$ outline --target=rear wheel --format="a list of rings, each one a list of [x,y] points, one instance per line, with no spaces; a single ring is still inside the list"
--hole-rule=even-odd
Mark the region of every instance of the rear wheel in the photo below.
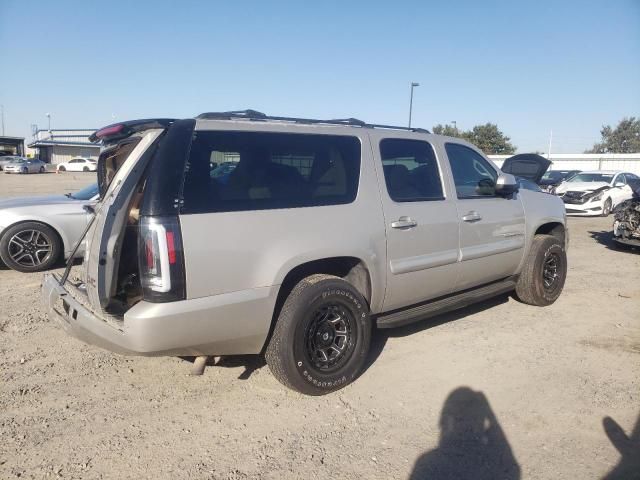
[[[0,258],[8,267],[21,272],[36,272],[46,270],[52,267],[59,258],[62,252],[62,243],[56,232],[50,226],[37,222],[23,222],[7,229],[0,240]]]
[[[607,198],[604,203],[603,206],[602,215],[603,217],[607,217],[611,212],[612,208],[612,202],[611,198]]]
[[[62,171],[62,172],[66,171],[66,168],[63,166],[59,166],[58,169],[58,171]]]
[[[43,166],[41,166],[39,170],[39,173],[45,173],[45,167]]]
[[[286,299],[276,323],[274,331],[265,353],[266,360],[274,376],[287,387],[308,395],[322,395],[339,389],[355,380],[363,368],[369,349],[371,334],[371,326],[368,307],[364,298],[352,285],[338,277],[316,273],[300,281]]]
[[[88,172],[90,171],[89,167],[85,167],[87,166],[83,167],[83,172]]]
[[[529,253],[516,286],[516,294],[519,300],[530,305],[546,306],[555,302],[562,292],[567,272],[567,264],[566,253],[563,243],[556,237],[549,235],[535,235]]]

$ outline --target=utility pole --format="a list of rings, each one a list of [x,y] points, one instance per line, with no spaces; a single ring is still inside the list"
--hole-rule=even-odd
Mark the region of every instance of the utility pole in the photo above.
[[[48,130],[50,134],[51,132],[51,115],[50,113],[46,113],[46,116],[48,120]]]
[[[458,134],[457,123],[457,121],[453,120],[455,121],[451,121],[451,122],[453,125],[456,135]]]
[[[552,142],[553,134],[552,130],[550,130],[549,145],[548,150],[547,159],[550,159],[551,150],[552,146]]]
[[[419,83],[413,82],[411,82],[410,102],[409,117],[408,127],[411,128],[412,114],[413,93],[414,88],[419,86]]]

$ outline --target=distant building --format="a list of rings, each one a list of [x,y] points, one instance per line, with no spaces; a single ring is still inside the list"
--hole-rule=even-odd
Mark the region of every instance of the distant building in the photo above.
[[[0,155],[11,155],[24,156],[24,137],[16,137],[0,136]]]
[[[46,163],[57,164],[69,161],[73,158],[80,157],[97,159],[99,155],[100,147],[89,142],[88,137],[96,129],[69,129],[65,130],[36,130],[32,143],[27,144],[29,148],[37,150],[36,156]]]

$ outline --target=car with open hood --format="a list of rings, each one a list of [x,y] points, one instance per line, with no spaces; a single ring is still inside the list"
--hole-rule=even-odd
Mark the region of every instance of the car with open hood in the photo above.
[[[566,276],[568,235],[563,202],[556,196],[520,188],[514,176],[501,171],[478,148],[462,139],[435,135],[423,129],[370,124],[353,118],[333,120],[275,117],[249,110],[233,112],[212,112],[185,119],[150,119],[113,124],[94,133],[89,140],[102,142],[97,174],[101,198],[86,234],[85,259],[77,278],[70,279],[71,264],[63,274],[45,274],[42,291],[50,316],[74,337],[122,354],[196,356],[198,366],[206,366],[206,357],[263,353],[274,376],[286,387],[317,396],[342,388],[357,378],[367,361],[373,327],[398,327],[513,290],[521,302],[537,306],[551,305],[561,294]]]
[[[633,197],[633,192],[627,181],[640,178],[633,173],[615,170],[595,170],[593,171],[584,171],[574,176],[557,187],[555,192],[564,201],[567,215],[586,216],[608,216],[616,206]]]
[[[62,195],[32,196],[0,199],[0,258],[7,267],[22,272],[37,272],[46,270],[52,267],[62,259],[66,259],[70,257],[91,215],[92,208],[98,200],[98,186],[94,183],[79,191]],[[81,244],[74,257],[81,257],[83,253]]]

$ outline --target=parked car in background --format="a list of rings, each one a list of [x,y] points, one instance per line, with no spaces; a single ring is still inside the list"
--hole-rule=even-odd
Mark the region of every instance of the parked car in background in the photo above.
[[[618,244],[626,246],[640,247],[640,179],[627,178],[627,182],[632,191],[632,198],[623,202],[614,208],[613,238]]]
[[[0,159],[0,170],[4,170],[4,167],[13,161],[16,160],[22,159],[24,157],[13,155],[7,155],[5,156],[1,156]]]
[[[568,180],[577,174],[581,172],[580,170],[549,170],[543,175],[539,184],[542,189],[550,193],[555,193],[555,189],[563,182]]]
[[[8,267],[21,272],[35,272],[45,270],[51,267],[62,258],[68,258],[81,235],[91,214],[84,209],[85,205],[93,206],[98,200],[98,184],[93,184],[77,192],[60,195],[40,196],[0,199],[0,259]],[[75,256],[81,256],[84,250],[80,247]]]
[[[22,174],[37,173],[45,173],[46,169],[46,164],[39,159],[27,158],[22,158],[22,157],[13,160],[4,166],[4,173],[18,173]]]
[[[372,125],[353,119],[329,121],[272,117],[253,111],[202,114],[193,120],[150,119],[111,125],[92,134],[90,140],[103,142],[97,181],[103,197],[87,235],[83,282],[67,281],[67,276],[45,275],[42,294],[51,317],[78,339],[122,353],[144,355],[197,355],[203,366],[207,355],[259,354],[263,351],[273,375],[286,386],[307,394],[320,395],[342,388],[357,378],[367,361],[372,328],[394,328],[513,290],[522,302],[538,306],[551,305],[561,294],[567,272],[565,210],[559,197],[519,188],[515,176],[500,171],[478,148],[462,139],[429,134],[426,130]],[[223,183],[211,175],[211,157],[238,157],[237,165]]]
[[[97,167],[97,161],[92,159],[79,157],[73,159],[68,162],[62,163],[57,165],[57,171],[60,172],[68,171],[85,172],[96,171]]]
[[[633,192],[627,181],[637,179],[638,175],[628,172],[609,170],[599,170],[595,171],[585,171],[578,174],[556,187],[555,193],[561,197],[565,204],[567,215],[575,215],[590,216],[597,215],[608,216],[616,206],[633,197]]]

